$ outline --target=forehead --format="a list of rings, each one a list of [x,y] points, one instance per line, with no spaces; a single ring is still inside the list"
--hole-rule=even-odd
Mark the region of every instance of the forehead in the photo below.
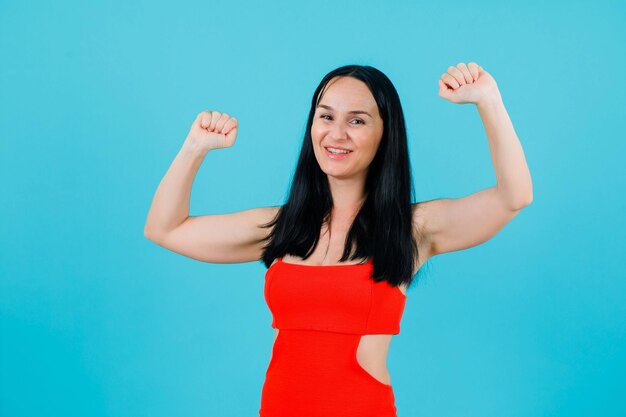
[[[376,102],[367,85],[363,82],[355,78],[346,76],[336,77],[330,80],[321,94],[319,104],[323,104],[328,105],[340,111],[349,111],[355,109],[369,110],[373,111],[377,110]]]

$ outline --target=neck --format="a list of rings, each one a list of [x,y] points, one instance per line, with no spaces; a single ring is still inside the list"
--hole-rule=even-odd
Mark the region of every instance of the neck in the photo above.
[[[357,211],[362,205],[366,198],[365,191],[365,181],[362,179],[339,179],[329,176],[328,179],[329,185],[333,200],[333,211],[337,213],[343,213],[352,214]]]

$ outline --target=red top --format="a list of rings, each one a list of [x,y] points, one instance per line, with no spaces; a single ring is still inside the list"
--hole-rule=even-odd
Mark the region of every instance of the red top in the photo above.
[[[307,329],[359,334],[398,334],[407,296],[398,288],[385,281],[376,283],[371,277],[373,266],[371,260],[363,264],[335,265],[307,265],[287,263],[279,259],[268,268],[265,276],[264,297],[273,317],[271,327],[279,329]]]

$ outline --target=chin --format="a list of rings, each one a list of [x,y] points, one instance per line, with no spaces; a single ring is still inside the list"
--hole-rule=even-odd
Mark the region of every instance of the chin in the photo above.
[[[328,177],[332,177],[338,179],[349,179],[349,178],[354,176],[354,173],[350,172],[346,172],[345,170],[337,171],[339,170],[323,170],[323,171]]]

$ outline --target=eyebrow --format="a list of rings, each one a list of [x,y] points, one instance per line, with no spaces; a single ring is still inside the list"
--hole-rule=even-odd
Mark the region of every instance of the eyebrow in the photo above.
[[[355,110],[347,112],[350,114],[365,114],[369,116],[370,118],[374,118],[367,112],[362,110]],[[329,110],[333,110],[333,108],[329,106],[321,104],[320,104],[316,107],[321,107]]]

